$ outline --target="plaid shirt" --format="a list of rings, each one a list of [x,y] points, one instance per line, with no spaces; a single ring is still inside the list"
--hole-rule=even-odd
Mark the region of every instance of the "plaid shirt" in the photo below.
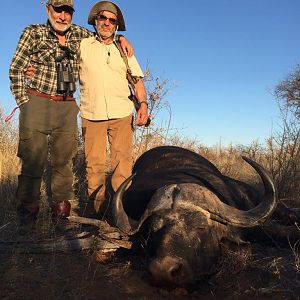
[[[27,93],[28,88],[51,95],[57,95],[57,72],[55,59],[64,53],[60,46],[59,42],[52,28],[49,24],[38,24],[32,25],[25,28],[21,36],[15,53],[10,66],[9,74],[11,85],[11,91],[18,105],[19,106],[29,101]],[[64,58],[62,61],[63,65],[68,62],[72,69],[75,82],[79,81],[78,80],[79,61],[77,56],[81,40],[87,37],[93,36],[93,33],[82,27],[72,24],[66,35],[66,45],[73,53],[70,59]],[[24,71],[28,69],[29,64],[33,65],[35,69],[34,77],[30,80],[26,82]]]

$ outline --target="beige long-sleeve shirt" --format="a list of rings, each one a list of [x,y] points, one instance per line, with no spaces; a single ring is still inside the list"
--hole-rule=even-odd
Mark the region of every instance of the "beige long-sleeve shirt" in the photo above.
[[[118,49],[114,44],[107,45],[98,41],[95,37],[83,39],[80,45],[80,109],[81,117],[91,120],[105,120],[125,117],[131,114],[133,110],[133,102],[129,99],[130,93],[126,76],[127,69]],[[144,77],[143,73],[135,57],[128,57],[128,63],[134,76]]]

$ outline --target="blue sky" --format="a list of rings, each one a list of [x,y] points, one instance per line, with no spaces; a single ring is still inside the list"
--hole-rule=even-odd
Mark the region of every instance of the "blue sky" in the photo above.
[[[167,97],[172,109],[172,127],[179,129],[183,136],[189,136],[208,146],[221,142],[224,146],[230,143],[247,145],[256,140],[263,143],[277,127],[279,121],[279,111],[272,92],[277,83],[288,75],[300,61],[299,17],[300,9],[300,0],[197,0],[183,1],[159,0],[143,1],[137,0],[123,1],[115,1],[123,11],[127,28],[125,35],[133,43],[136,56],[144,70],[148,64],[154,75],[176,82],[175,86]],[[18,0],[16,1],[3,1],[0,31],[1,36],[0,55],[0,96],[1,106],[7,113],[16,105],[10,93],[8,75],[8,68],[22,30],[28,24],[45,22],[46,16],[44,5],[38,0]],[[76,11],[73,19],[74,23],[91,28],[87,23],[87,17],[90,9],[95,2],[90,0],[75,0]]]

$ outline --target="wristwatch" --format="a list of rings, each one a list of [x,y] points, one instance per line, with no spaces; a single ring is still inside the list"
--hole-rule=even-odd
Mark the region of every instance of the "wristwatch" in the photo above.
[[[148,108],[148,104],[147,101],[140,101],[139,104],[142,105],[140,104],[145,103]]]

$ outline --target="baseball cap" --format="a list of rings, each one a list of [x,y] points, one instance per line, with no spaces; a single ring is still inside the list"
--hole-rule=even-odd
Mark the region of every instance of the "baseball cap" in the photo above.
[[[55,7],[67,6],[72,8],[74,12],[74,5],[73,0],[48,0],[47,5],[51,5]]]

